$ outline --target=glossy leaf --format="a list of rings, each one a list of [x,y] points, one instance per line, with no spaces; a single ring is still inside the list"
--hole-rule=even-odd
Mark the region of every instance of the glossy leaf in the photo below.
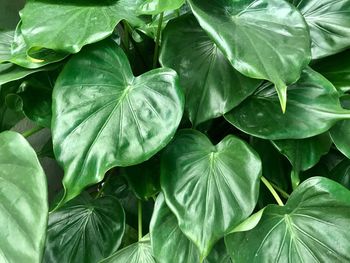
[[[86,193],[64,205],[59,209],[51,213],[49,219],[44,262],[68,262],[72,263],[77,262],[95,263],[116,251],[121,243],[125,228],[125,217],[124,212],[120,204],[116,198],[109,196],[93,199]]]
[[[1,209],[0,218],[0,262],[32,262],[40,263],[42,258],[46,234],[46,229],[48,213],[46,177],[34,151],[26,140],[20,135],[14,132],[7,131],[0,134],[0,205]]]
[[[338,182],[349,189],[350,191],[350,160],[346,158],[345,159],[336,165],[331,171],[329,175],[329,178]]]
[[[344,120],[339,122],[330,130],[330,134],[333,141],[339,151],[341,152],[350,159],[350,120]],[[350,95],[346,95],[341,98],[341,101],[344,108],[349,109],[350,109]]]
[[[160,61],[163,66],[169,67],[175,69],[179,74],[181,83],[185,90],[186,100],[186,107],[191,121],[195,126],[198,124],[213,118],[221,116],[236,106],[255,91],[260,82],[259,80],[251,79],[244,76],[234,69],[230,63],[216,45],[201,28],[196,20],[193,16],[187,15],[170,22],[167,26],[162,38],[162,49],[160,57]]]
[[[127,247],[120,250],[116,253],[114,254],[99,263],[126,263],[124,262],[133,263],[157,263],[153,256],[152,251],[150,239],[148,237],[144,237],[142,240]]]
[[[143,200],[147,200],[151,198],[156,196],[156,195],[160,190],[160,162],[158,157],[156,156],[145,162],[138,165],[123,168],[121,172],[126,179],[130,188],[137,198]]]
[[[16,30],[10,31],[0,32],[0,62],[10,62],[17,65],[27,68],[31,68],[33,69],[44,66],[51,63],[57,62],[64,59],[68,54],[61,52],[56,52],[52,50],[46,49],[40,49],[34,50],[28,55],[28,47],[24,39],[20,29],[21,23],[19,23]]]
[[[301,14],[291,5],[285,1],[277,0],[246,0],[242,1],[220,0],[212,1],[188,0],[193,12],[200,24],[215,42],[236,69],[245,75],[249,77],[268,80],[274,83],[281,103],[282,111],[285,111],[287,98],[287,84],[293,83],[299,79],[302,69],[309,63],[311,55],[310,44],[310,38],[307,26]]]
[[[335,55],[316,61],[318,62],[311,67],[328,79],[339,91],[344,92],[350,91],[350,62],[349,64],[350,56],[350,50]]]
[[[144,1],[140,3],[140,8],[139,6],[138,12],[144,14],[149,14],[154,15],[159,14],[165,11],[168,11],[177,9],[181,7],[185,2],[185,0],[142,0]]]
[[[293,0],[293,2],[304,16],[309,27],[312,41],[312,55],[313,59],[324,57],[337,53],[349,47],[350,47],[350,0],[340,0],[336,1],[332,0]]]
[[[337,183],[328,179],[320,177],[315,177],[306,181],[297,188],[292,194],[285,206],[270,205],[264,210],[263,215],[258,225],[252,230],[245,232],[235,233],[227,236],[225,240],[229,252],[234,262],[312,262],[346,262],[350,260],[348,252],[350,249],[348,227],[350,223],[350,191]]]
[[[157,199],[154,212],[152,217],[150,229],[151,241],[154,255],[158,263],[176,263],[181,262],[198,263],[200,257],[198,249],[182,232],[179,227],[176,217],[166,205],[163,194],[160,194]],[[221,242],[218,243],[204,261],[204,263],[229,263],[230,259],[226,251],[225,245]]]
[[[200,259],[204,259],[209,253],[215,243],[248,216],[253,210],[256,204],[258,196],[259,180],[261,173],[261,162],[256,153],[243,141],[231,135],[226,137],[215,147],[206,136],[196,130],[183,130],[177,135],[172,143],[168,145],[163,155],[161,166],[161,187],[165,195],[166,202],[178,219],[179,227],[194,244],[200,249]]]
[[[170,69],[157,69],[146,73],[138,77],[133,76],[127,58],[121,49],[112,41],[106,41],[97,45],[89,47],[75,56],[68,62],[56,81],[53,96],[53,117],[52,122],[54,151],[57,159],[65,169],[65,175],[63,182],[66,192],[63,202],[67,201],[80,193],[84,187],[98,182],[102,180],[106,171],[115,166],[128,166],[138,164],[148,159],[164,147],[172,138],[180,122],[183,112],[183,97],[176,72]]]
[[[339,99],[339,95],[333,85],[322,76],[309,68],[303,71],[301,78],[294,84],[288,87],[289,99],[287,105],[288,109],[285,114],[280,111],[278,101],[278,97],[271,84],[263,85],[256,93],[224,116],[227,120],[236,127],[246,133],[262,138],[275,140],[284,139],[299,139],[311,137],[325,132],[333,126],[339,120],[350,118],[350,111],[343,109],[340,104]]]
[[[282,140],[274,141],[273,143],[280,152],[287,157],[290,162],[295,170],[299,172],[309,169],[319,162],[320,158],[329,152],[332,142],[328,133],[325,133],[314,137],[298,140]]]
[[[85,45],[99,41],[111,35],[115,27],[121,20],[125,19],[130,23],[135,25],[142,24],[142,20],[138,18],[135,11],[137,11],[139,0],[90,0],[86,1],[74,0],[63,1],[37,0],[28,0],[24,8],[20,13],[22,21],[22,32],[26,41],[30,48],[45,48],[72,53],[77,53]]]

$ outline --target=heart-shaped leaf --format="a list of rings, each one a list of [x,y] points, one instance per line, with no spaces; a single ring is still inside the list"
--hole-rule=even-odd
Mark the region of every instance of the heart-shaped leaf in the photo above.
[[[51,213],[49,217],[48,229],[44,262],[56,263],[54,262],[68,262],[72,263],[77,262],[95,263],[111,254],[117,250],[121,242],[125,228],[125,217],[124,212],[119,202],[116,198],[109,196],[93,199],[86,193],[65,204],[65,205],[59,209]]]
[[[322,133],[328,130],[339,120],[350,118],[350,111],[343,109],[340,104],[338,92],[331,83],[318,73],[307,67],[303,72],[301,78],[294,84],[288,87],[289,99],[287,103],[288,109],[284,115],[279,109],[277,94],[274,91],[272,84],[263,85],[256,93],[224,116],[227,120],[239,129],[249,134],[262,138],[275,140],[284,139],[301,139],[311,137]]]
[[[118,251],[118,252],[103,260],[99,263],[127,263],[125,262],[132,263],[157,263],[153,256],[151,244],[149,237],[146,236],[141,240],[140,241]]]
[[[304,182],[293,192],[285,206],[270,205],[264,210],[262,218],[256,227],[249,231],[236,233],[228,235],[225,239],[228,250],[231,257],[234,262],[309,262],[346,262],[350,261],[349,251],[350,251],[349,235],[350,213],[350,191],[337,183],[326,178],[318,177],[314,177]]]
[[[311,55],[310,42],[310,38],[307,26],[303,17],[292,5],[285,1],[277,0],[245,0],[241,1],[223,0],[206,1],[198,0],[188,0],[193,12],[202,27],[211,37],[236,69],[243,74],[253,78],[264,79],[268,80],[274,83],[281,103],[282,111],[285,111],[287,98],[287,84],[293,83],[299,79],[302,69],[309,63]]]
[[[312,41],[312,58],[315,59],[331,55],[339,52],[349,47],[350,45],[350,19],[349,15],[350,11],[350,0],[340,0],[336,1],[332,0],[293,0],[293,4],[298,8],[303,15],[309,27]]]
[[[103,39],[112,34],[115,27],[123,18],[132,24],[139,25],[143,24],[142,20],[137,17],[136,12],[139,4],[139,0],[90,0],[83,1],[79,0],[69,0],[62,2],[44,0],[28,0],[24,8],[20,13],[23,24],[21,28],[24,37],[30,48],[34,47],[45,48],[71,53],[77,53],[84,45],[96,42]]]
[[[48,212],[46,177],[43,170],[40,165],[35,152],[24,138],[20,135],[14,132],[7,131],[0,134],[0,207],[1,211],[0,216],[0,262],[32,262],[38,263],[42,262],[42,258],[45,241]]]
[[[207,256],[214,244],[243,220],[253,211],[257,201],[261,170],[261,162],[257,154],[243,141],[231,135],[222,140],[218,145],[214,146],[206,136],[196,130],[183,130],[177,135],[172,143],[168,145],[163,155],[161,165],[161,187],[165,195],[166,202],[178,219],[180,229],[199,248],[201,261]]]
[[[163,194],[160,194],[157,198],[151,222],[150,227],[150,232],[152,243],[153,253],[158,263],[174,263],[183,262],[198,263],[200,257],[198,249],[182,232],[179,227],[176,217],[166,205]],[[219,242],[210,253],[208,257],[204,261],[204,263],[228,263],[230,260],[223,242]]]
[[[142,0],[144,1],[140,3],[140,8],[139,6],[138,12],[144,14],[149,14],[154,15],[159,14],[165,11],[168,11],[177,9],[181,7],[185,2],[185,0]]]
[[[53,96],[53,113],[52,126],[55,155],[64,168],[65,174],[63,181],[66,190],[66,194],[63,202],[67,201],[80,193],[84,187],[98,182],[102,180],[106,171],[115,166],[126,166],[135,165],[150,158],[167,144],[173,136],[180,122],[183,112],[183,97],[176,72],[170,69],[157,69],[146,73],[138,77],[133,76],[127,57],[114,41],[106,41],[94,46],[90,46],[75,56],[68,62],[56,81]]]
[[[202,30],[195,18],[191,15],[187,15],[170,22],[167,26],[162,38],[162,49],[160,57],[160,61],[162,65],[175,69],[179,74],[181,83],[185,90],[186,100],[186,107],[191,121],[195,126],[198,124],[213,118],[221,116],[239,104],[247,97],[253,93],[260,83],[260,80],[251,79],[244,76],[234,69],[230,63],[209,37],[204,30]]]
[[[344,93],[350,91],[350,62],[349,64],[350,56],[350,50],[348,50],[338,54],[318,60],[312,67],[314,69],[325,77],[340,91]]]
[[[339,122],[330,130],[330,134],[333,141],[339,151],[341,152],[350,159],[350,120],[344,120]],[[343,107],[347,109],[350,109],[350,95],[346,95],[341,97],[341,102]]]

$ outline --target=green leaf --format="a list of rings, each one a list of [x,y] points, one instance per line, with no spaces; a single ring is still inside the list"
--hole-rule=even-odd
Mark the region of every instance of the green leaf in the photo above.
[[[56,52],[52,50],[46,49],[40,49],[34,50],[28,55],[28,47],[24,39],[20,29],[21,23],[19,23],[15,31],[8,31],[0,32],[0,63],[5,62],[10,62],[17,65],[27,68],[31,68],[33,69],[44,66],[51,63],[57,62],[64,59],[68,54],[61,52]]]
[[[335,55],[317,61],[312,67],[314,69],[325,77],[340,91],[344,93],[350,91],[350,50]]]
[[[328,133],[325,133],[317,136],[299,140],[283,140],[273,141],[274,146],[284,155],[285,155],[292,165],[294,170],[298,171],[296,172],[304,171],[311,168],[318,163],[321,157],[329,152],[332,142]]]
[[[0,262],[31,262],[40,263],[41,261],[44,248],[48,213],[47,194],[46,176],[38,160],[35,152],[24,138],[20,135],[14,132],[7,131],[0,134],[0,180],[1,184],[0,193],[0,205],[1,209],[0,218]]]
[[[338,182],[349,189],[350,191],[350,160],[345,158],[344,160],[339,163],[330,171],[329,178]]]
[[[89,0],[85,1],[77,0],[61,1],[39,0],[28,0],[24,8],[20,13],[22,21],[22,32],[26,41],[30,48],[46,48],[71,53],[77,53],[85,45],[99,41],[111,35],[117,24],[123,19],[134,25],[140,25],[144,22],[136,16],[136,11],[139,4],[139,0]]]
[[[287,98],[287,85],[293,83],[299,79],[302,70],[309,62],[311,57],[310,42],[310,38],[307,26],[303,17],[294,7],[285,1],[277,0],[245,0],[241,1],[221,0],[212,1],[192,0],[188,0],[193,12],[202,27],[211,37],[236,69],[245,75],[249,77],[268,80],[274,83],[277,91],[283,112],[285,111]]]
[[[153,252],[155,257],[159,263],[174,263],[181,262],[198,263],[200,257],[198,249],[182,232],[179,227],[176,217],[167,206],[165,202],[164,195],[160,194],[157,199],[154,210],[150,226],[150,236],[151,236]],[[226,251],[225,245],[221,242],[218,243],[211,252],[206,260],[204,260],[204,263],[227,263],[231,261]]]
[[[133,76],[127,57],[119,47],[112,41],[106,41],[94,46],[90,46],[75,56],[68,62],[56,81],[53,96],[53,114],[52,125],[54,150],[57,158],[64,168],[65,174],[63,181],[66,190],[66,194],[62,202],[68,201],[80,193],[84,187],[94,184],[102,180],[106,171],[116,166],[129,166],[138,164],[150,158],[165,146],[172,138],[180,122],[183,112],[183,97],[176,72],[165,68],[153,70],[137,77]]]
[[[125,262],[132,263],[157,263],[153,256],[150,239],[146,237],[145,236],[142,240],[118,251],[118,252],[103,260],[99,263],[127,263]]]
[[[58,66],[56,65],[50,65],[45,67],[41,67],[36,69],[29,69],[18,66],[11,63],[7,63],[3,64],[0,64],[0,85],[7,83],[12,81],[21,79],[29,75],[37,72],[51,70]]]
[[[344,120],[339,122],[330,130],[330,134],[333,141],[339,151],[343,153],[346,157],[350,159],[350,146],[349,148],[350,142],[350,120]],[[346,95],[341,97],[341,102],[344,108],[349,109],[350,109],[350,95]]]
[[[138,10],[139,13],[143,14],[147,14],[154,15],[159,14],[165,11],[168,11],[177,9],[181,7],[185,2],[185,0],[145,0],[141,1],[140,6]]]
[[[185,90],[186,100],[186,107],[191,121],[195,126],[210,119],[221,116],[239,104],[246,98],[253,93],[261,81],[245,77],[235,70],[230,63],[201,27],[193,16],[188,15],[172,21],[168,24],[163,34],[162,41],[162,49],[160,57],[160,61],[163,66],[169,67],[175,69],[179,74],[181,83]]]
[[[143,200],[147,200],[155,196],[160,190],[160,159],[156,156],[149,160],[138,165],[123,168],[121,172],[126,179],[130,188],[137,198]]]
[[[178,220],[180,228],[193,243],[199,248],[201,261],[207,256],[215,243],[252,213],[257,201],[261,170],[261,162],[257,154],[243,141],[231,135],[227,136],[215,147],[206,136],[196,130],[183,130],[176,136],[174,140],[166,149],[162,157],[161,170],[161,187],[165,195],[166,202]]]
[[[270,205],[264,210],[263,215],[258,225],[250,231],[231,234],[225,237],[226,245],[233,261],[238,262],[346,262],[350,260],[349,254],[350,248],[348,227],[350,223],[350,191],[337,183],[326,178],[318,177],[314,177],[301,184],[291,196],[285,206]]]
[[[307,67],[303,72],[301,77],[295,84],[288,86],[288,95],[289,97],[287,105],[288,109],[285,114],[281,113],[278,102],[278,97],[271,84],[263,85],[256,93],[230,112],[225,115],[226,120],[239,129],[247,133],[257,137],[274,140],[285,139],[301,139],[311,137],[323,133],[332,127],[339,120],[350,118],[350,111],[343,109],[340,104],[338,92],[331,83],[318,73]]]
[[[349,15],[350,11],[350,0],[340,0],[336,1],[332,0],[293,0],[293,2],[304,16],[309,27],[312,41],[312,58],[315,59],[331,55],[339,52],[349,47],[350,47],[350,19]]]
[[[121,243],[125,228],[125,217],[124,212],[119,202],[116,198],[109,196],[93,199],[86,193],[76,198],[50,214],[49,220],[44,262],[68,262],[72,263],[76,262],[95,263],[111,254],[117,250]]]

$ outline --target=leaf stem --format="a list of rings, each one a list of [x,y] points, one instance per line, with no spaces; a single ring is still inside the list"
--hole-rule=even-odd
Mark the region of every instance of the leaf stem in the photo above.
[[[35,127],[29,130],[23,132],[22,135],[23,137],[27,138],[31,136],[45,128],[45,127],[44,127],[39,126]]]
[[[300,182],[299,171],[294,169],[291,171],[291,175],[292,189],[294,190],[296,189]]]
[[[156,68],[159,55],[159,46],[161,34],[163,21],[164,12],[163,11],[160,15],[159,20],[157,31],[155,47],[153,62],[153,68]]]
[[[130,47],[129,36],[129,30],[127,22],[123,20],[124,37],[123,35],[124,39],[124,42],[127,50],[128,52]]]
[[[269,183],[273,186],[273,188],[279,192],[284,198],[289,198],[290,196],[290,194],[289,194],[281,188],[272,182]]]
[[[273,187],[270,183],[266,178],[262,176],[261,179],[261,180],[265,185],[271,193],[275,199],[278,204],[278,205],[283,206],[284,206],[284,205],[281,199]]]
[[[139,242],[141,240],[143,236],[142,229],[142,201],[140,200],[138,200],[138,238]]]

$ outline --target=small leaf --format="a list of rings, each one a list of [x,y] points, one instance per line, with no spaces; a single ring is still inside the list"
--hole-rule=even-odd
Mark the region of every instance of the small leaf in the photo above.
[[[118,252],[103,260],[99,263],[127,263],[125,262],[132,263],[157,263],[153,256],[150,239],[146,237],[145,236],[142,240],[118,251]]]
[[[318,73],[307,67],[303,72],[301,78],[294,84],[288,87],[289,100],[287,104],[288,110],[285,114],[282,114],[279,108],[278,97],[271,84],[263,85],[257,92],[231,111],[225,115],[226,120],[242,131],[257,137],[274,140],[285,139],[301,139],[311,137],[325,132],[331,128],[337,121],[350,118],[350,111],[343,109],[340,104],[338,92],[331,83]]]
[[[304,182],[293,192],[285,206],[270,205],[264,210],[263,215],[258,225],[250,231],[235,233],[226,236],[225,240],[230,256],[234,262],[299,262],[346,262],[350,261],[350,257],[347,251],[350,251],[349,234],[348,227],[350,223],[350,191],[337,183],[326,178],[318,177],[314,177]]]
[[[54,150],[57,159],[64,168],[65,174],[63,181],[66,193],[62,202],[66,202],[76,196],[87,186],[100,182],[108,170],[116,166],[129,166],[141,163],[149,159],[166,145],[172,138],[180,122],[183,112],[183,95],[179,86],[178,78],[175,71],[163,68],[150,71],[138,77],[134,77],[126,56],[116,43],[110,40],[89,47],[73,57],[66,65],[56,81],[53,94],[53,113],[52,126]]]
[[[257,202],[261,170],[261,162],[257,154],[243,141],[231,135],[224,138],[218,145],[214,146],[206,136],[196,130],[183,130],[177,135],[172,143],[168,145],[162,157],[161,170],[161,187],[164,193],[166,201],[172,211],[177,217],[180,228],[189,239],[199,248],[201,261],[207,256],[216,242],[251,214]]]
[[[247,78],[234,69],[230,63],[209,37],[204,30],[202,30],[195,18],[191,15],[187,15],[172,21],[168,24],[163,34],[162,41],[162,49],[160,57],[160,61],[163,66],[169,67],[174,69],[178,72],[182,86],[185,90],[186,100],[186,107],[190,119],[194,126],[211,119],[221,116],[239,104],[246,98],[254,92],[261,82],[258,80]]]
[[[336,1],[332,0],[293,0],[294,5],[298,8],[303,15],[309,27],[312,41],[312,58],[315,59],[331,55],[339,52],[349,47],[350,47],[350,21],[349,17],[350,9],[350,0],[340,0]]]
[[[42,262],[42,257],[44,248],[48,213],[47,194],[46,176],[38,160],[35,152],[24,138],[20,135],[14,132],[7,131],[0,134],[0,207],[1,211],[0,216],[0,262],[32,262],[38,263]]]
[[[73,0],[65,1],[65,3],[53,1],[32,0],[28,0],[24,8],[20,13],[22,21],[22,25],[21,29],[25,39],[30,48],[44,48],[72,53],[77,53],[85,45],[99,41],[111,35],[114,29],[119,22],[124,19],[130,23],[136,25],[140,25],[144,22],[136,16],[136,11],[139,4],[139,0],[98,0],[100,1],[90,0],[85,1],[77,0]],[[49,17],[53,19],[46,19]]]
[[[293,83],[299,79],[302,69],[306,67],[311,59],[310,38],[307,25],[301,14],[291,5],[285,1],[277,0],[246,0],[242,1],[220,0],[212,1],[188,0],[194,14],[198,20],[201,26],[210,36],[236,69],[245,75],[249,77],[268,80],[274,83],[281,105],[283,113],[286,109],[287,95],[287,85]]]
[[[72,263],[76,262],[95,263],[111,254],[117,250],[121,243],[125,228],[125,217],[124,212],[119,202],[116,198],[109,196],[93,199],[86,193],[85,193],[50,214],[49,220],[45,254],[45,262],[68,262]]]

